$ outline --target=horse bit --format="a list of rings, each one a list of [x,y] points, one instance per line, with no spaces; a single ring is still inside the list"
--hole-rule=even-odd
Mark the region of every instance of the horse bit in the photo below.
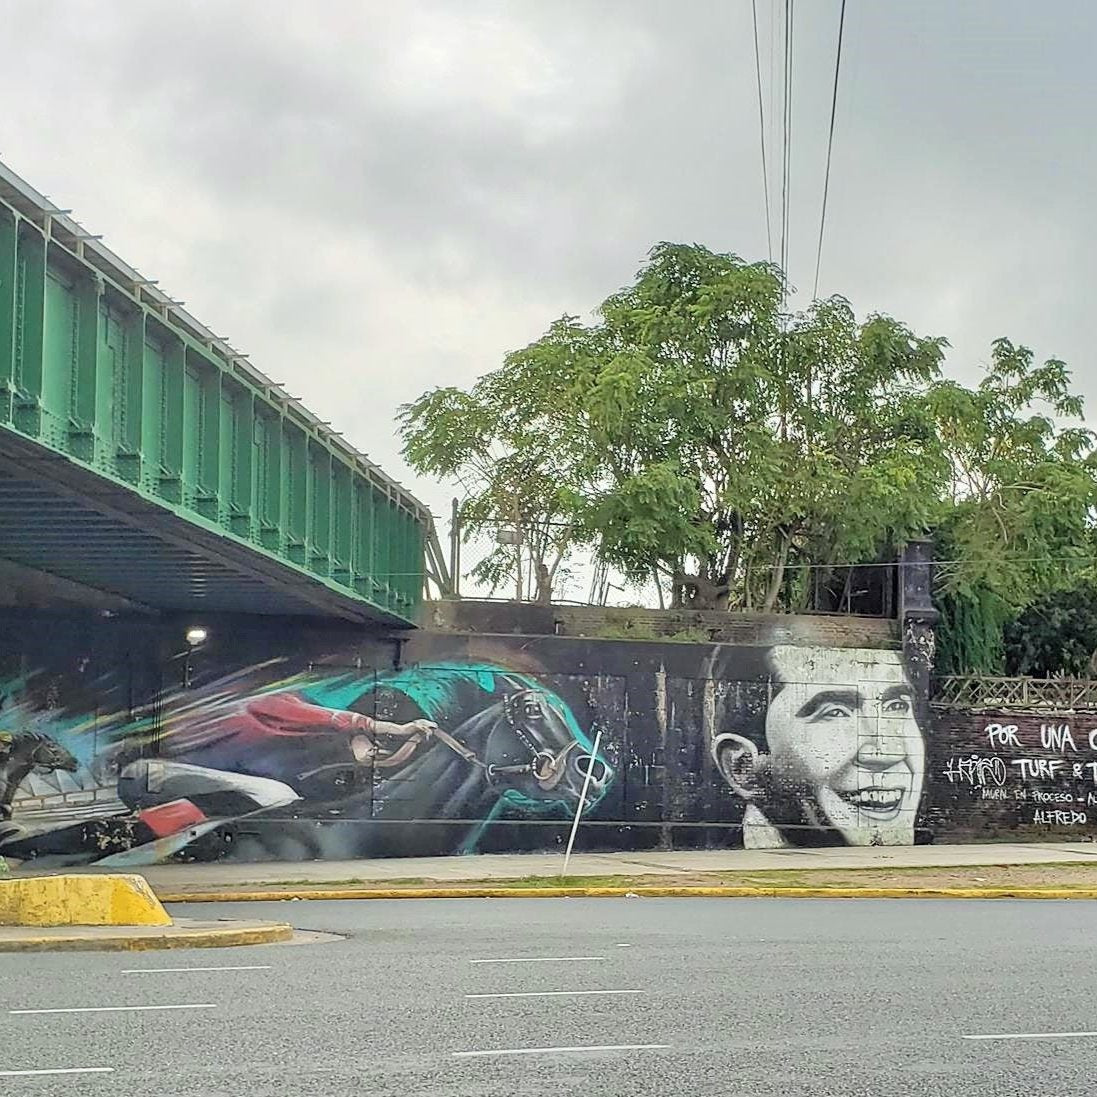
[[[581,745],[574,736],[569,736],[570,741],[556,753],[547,750],[538,741],[532,726],[535,722],[544,721],[545,715],[544,708],[535,690],[522,690],[505,697],[502,703],[503,715],[515,736],[531,754],[531,760],[526,764],[500,765],[486,763],[471,750],[448,733],[437,727],[430,733],[469,763],[483,770],[487,780],[493,784],[498,777],[530,774],[545,791],[553,790],[565,775],[568,756]]]

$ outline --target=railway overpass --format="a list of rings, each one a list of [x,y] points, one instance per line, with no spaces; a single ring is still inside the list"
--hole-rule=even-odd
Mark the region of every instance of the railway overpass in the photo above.
[[[0,561],[156,610],[227,612],[326,617],[398,627],[414,623],[424,587],[426,559],[443,566],[428,509],[148,279],[121,260],[68,214],[0,163]]]

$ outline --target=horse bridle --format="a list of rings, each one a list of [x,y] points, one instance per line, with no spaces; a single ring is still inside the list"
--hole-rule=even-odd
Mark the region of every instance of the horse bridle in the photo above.
[[[565,775],[568,757],[580,744],[574,737],[556,753],[546,750],[523,726],[521,706],[526,716],[530,715],[531,699],[537,694],[532,690],[521,690],[503,699],[503,715],[518,740],[530,752],[531,760],[525,764],[500,765],[484,762],[476,753],[439,727],[430,732],[434,737],[469,763],[482,770],[488,782],[494,784],[498,777],[531,775],[543,790],[550,791],[558,785]],[[538,716],[541,711],[538,705]]]

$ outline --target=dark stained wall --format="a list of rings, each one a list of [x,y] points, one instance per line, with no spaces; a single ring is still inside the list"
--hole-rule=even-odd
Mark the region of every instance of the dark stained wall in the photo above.
[[[1092,840],[1097,831],[1097,713],[1031,713],[998,711],[994,712],[942,712],[935,715],[933,745],[929,760],[926,814],[933,828],[949,835],[951,841],[1009,841]]]
[[[917,657],[908,664],[892,625],[871,645],[863,620],[826,618],[826,633],[805,634],[783,619],[748,643],[683,643],[424,631],[389,637],[317,622],[239,617],[142,620],[97,614],[10,613],[0,620],[0,854],[18,863],[137,865],[160,859],[305,859],[561,848],[579,801],[587,805],[578,846],[597,849],[910,843],[1048,836],[1064,816],[1036,817],[1035,783],[1004,757],[1008,781],[981,785],[957,759],[992,753],[982,717],[942,717],[932,724]],[[1039,724],[1023,727],[1006,753],[1038,757]],[[1075,737],[1081,795],[1092,757],[1086,731]],[[207,631],[203,643],[188,645],[186,631],[198,623]],[[1087,821],[1063,825],[1083,832],[1096,810],[1074,801]],[[1033,786],[1027,801],[1010,790]]]

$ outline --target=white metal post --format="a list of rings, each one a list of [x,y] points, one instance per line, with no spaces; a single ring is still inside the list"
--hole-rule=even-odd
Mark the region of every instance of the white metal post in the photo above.
[[[597,762],[602,730],[599,726],[596,733],[592,752],[583,783],[580,796],[568,841],[561,876],[566,876],[580,819],[586,803],[587,794],[594,766]]]

